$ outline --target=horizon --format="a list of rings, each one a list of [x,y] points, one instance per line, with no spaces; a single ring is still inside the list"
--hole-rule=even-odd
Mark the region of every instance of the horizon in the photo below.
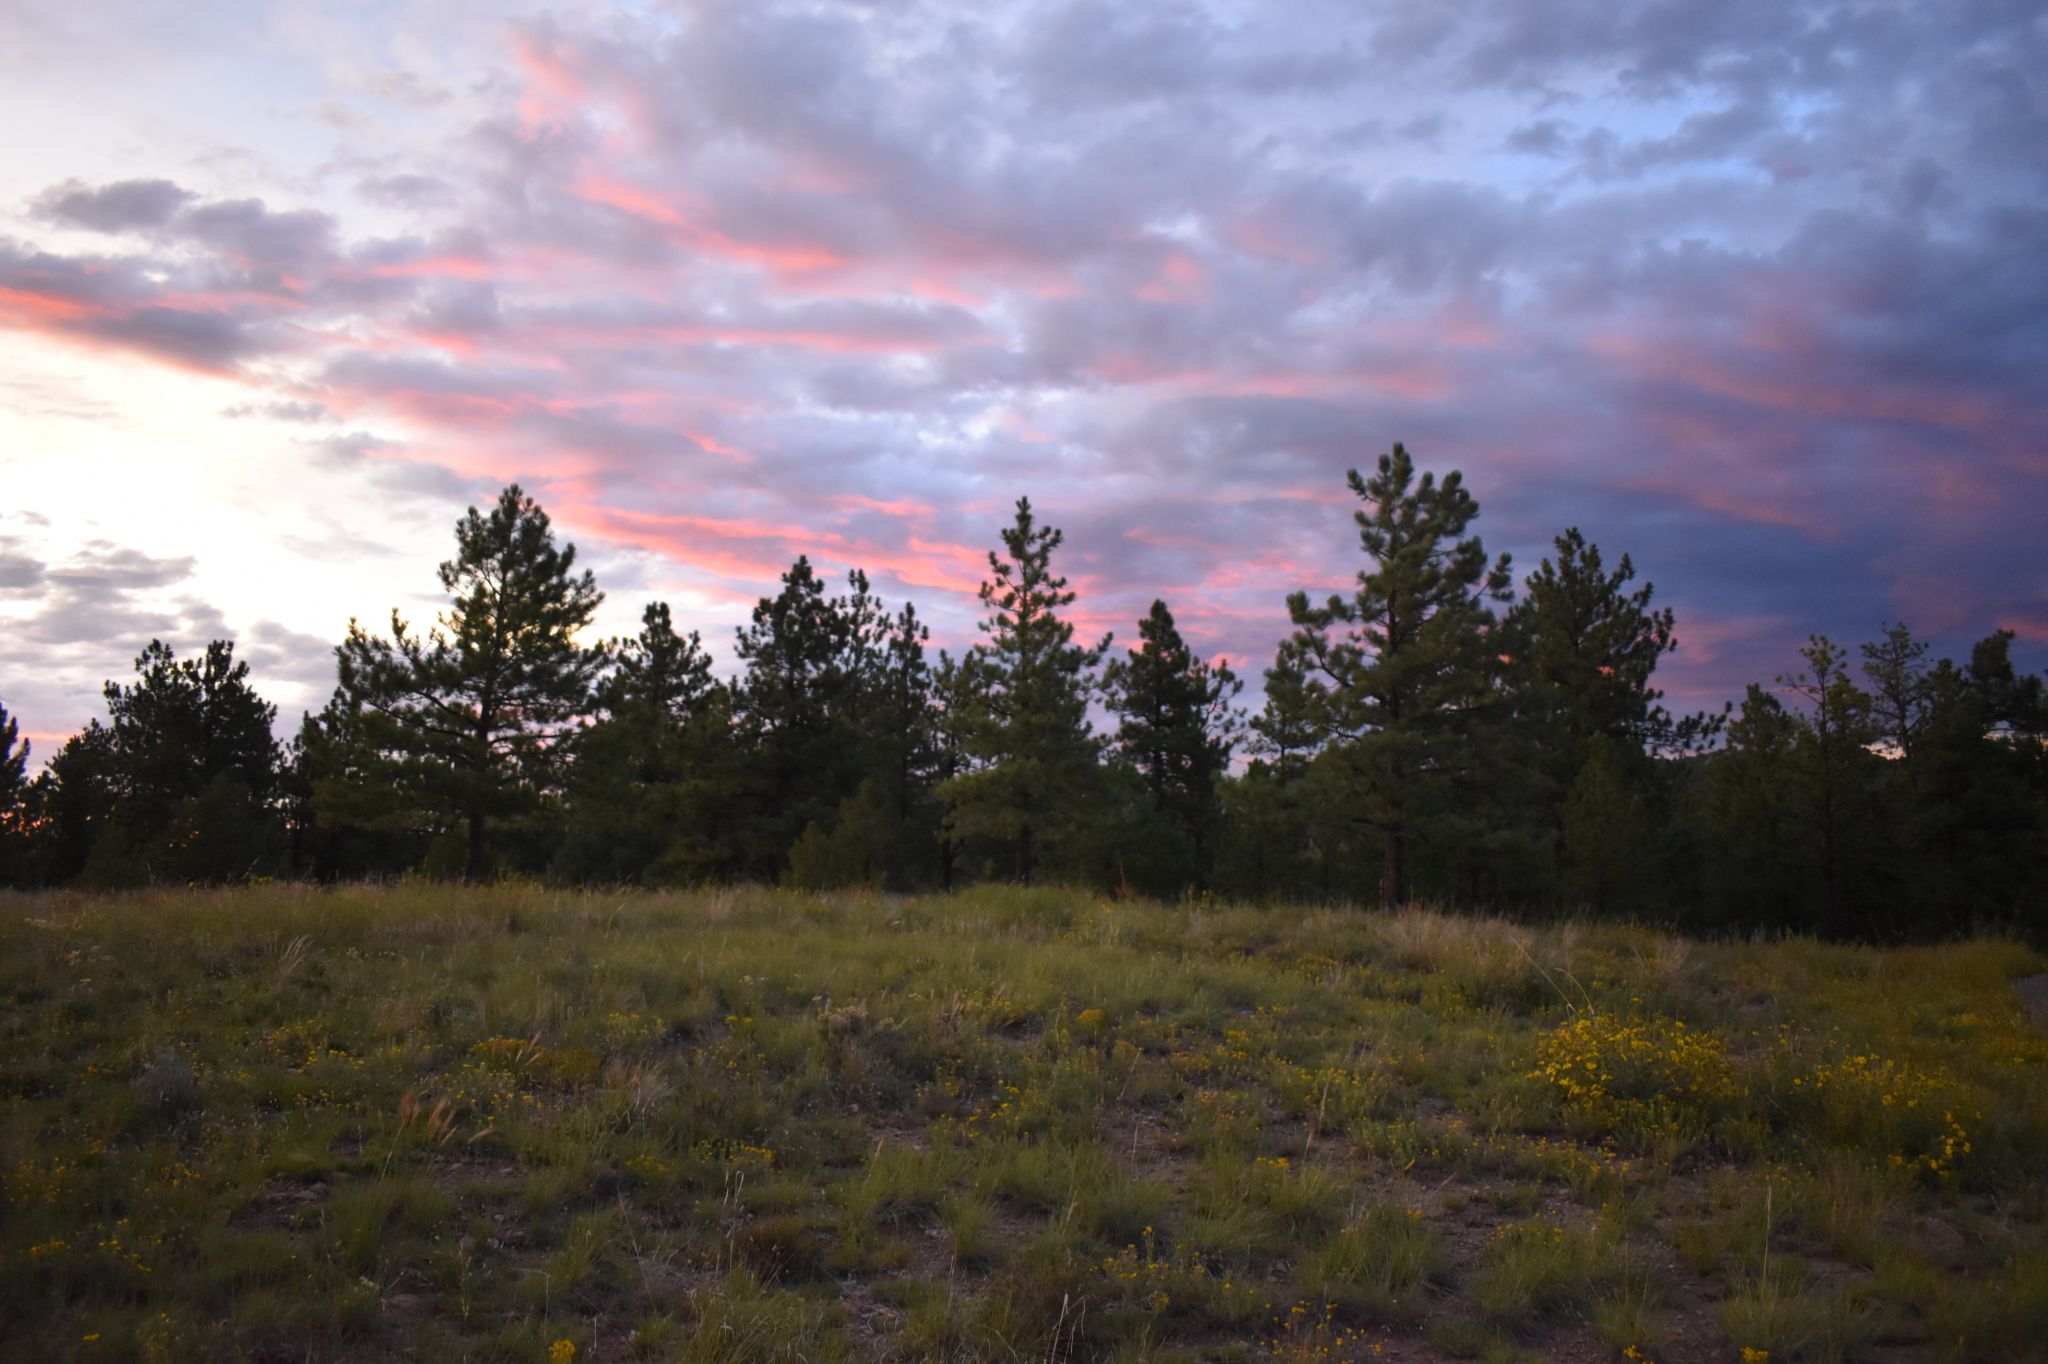
[[[49,131],[0,163],[0,617],[10,635],[0,697],[46,760],[153,637],[186,654],[228,637],[287,730],[325,699],[347,620],[429,619],[456,518],[518,481],[608,594],[597,634],[630,634],[645,602],[665,598],[730,671],[732,630],[800,553],[834,581],[858,566],[892,604],[912,599],[954,653],[974,636],[974,589],[1016,496],[1061,529],[1078,633],[1132,643],[1146,605],[1162,597],[1195,645],[1257,685],[1287,627],[1286,593],[1340,591],[1360,565],[1344,472],[1404,440],[1423,470],[1463,472],[1488,551],[1513,553],[1517,587],[1570,525],[1656,587],[1682,645],[1657,673],[1672,711],[1711,708],[1796,667],[1810,632],[1854,648],[1901,619],[1946,655],[2008,628],[2024,671],[2048,662],[2048,390],[2048,171],[2036,154],[2048,121],[2048,23],[1988,7],[1893,13],[1755,4],[1708,23],[1650,6],[1599,15],[1505,4],[1449,15],[1417,4],[1056,6],[568,5],[512,17],[397,1],[344,16],[284,2],[181,12],[145,3],[23,12],[0,66],[9,123]]]

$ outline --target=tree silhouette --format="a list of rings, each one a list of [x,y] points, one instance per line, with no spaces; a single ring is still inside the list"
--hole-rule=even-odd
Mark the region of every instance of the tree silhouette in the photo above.
[[[18,722],[0,702],[0,886],[25,884],[28,878],[28,800],[30,784],[25,772],[32,745],[19,738]]]
[[[18,722],[0,702],[0,817],[8,816],[18,809],[27,788],[26,765],[31,747],[27,741],[19,740]]]
[[[507,487],[488,513],[472,507],[456,528],[457,556],[439,566],[439,583],[454,599],[426,635],[415,634],[394,609],[390,640],[373,636],[354,623],[337,653],[340,683],[322,725],[334,735],[315,783],[315,808],[323,819],[367,826],[420,820],[437,831],[461,830],[461,877],[475,881],[486,871],[488,822],[529,809],[558,782],[556,746],[590,706],[592,685],[606,652],[577,642],[602,600],[588,571],[576,575],[574,544],[557,546],[547,514],[515,484]]]
[[[1874,760],[1866,747],[1876,737],[1870,697],[1855,686],[1846,668],[1846,652],[1824,636],[1814,635],[1800,652],[1807,670],[1778,676],[1778,686],[1808,702],[1793,749],[1793,766],[1809,798],[1821,891],[1821,922],[1830,932],[1845,929],[1845,881],[1850,874],[1850,842],[1868,831],[1861,806]]]
[[[1910,760],[1934,696],[1925,656],[1930,646],[1913,638],[1910,629],[1901,622],[1887,626],[1880,641],[1862,644],[1863,671],[1872,688],[1872,716],[1878,736],[1892,745],[1901,757]]]
[[[285,852],[278,808],[281,755],[271,731],[276,709],[254,692],[247,663],[234,660],[232,643],[213,640],[200,658],[178,660],[170,647],[153,639],[136,659],[134,681],[104,684],[108,723],[94,722],[63,745],[30,791],[42,879],[60,881],[82,875],[107,885],[152,879],[222,883],[281,868]]]
[[[980,585],[979,598],[988,615],[980,624],[989,637],[960,661],[958,717],[965,769],[940,787],[948,833],[955,838],[984,837],[1010,846],[1016,879],[1029,883],[1039,863],[1041,836],[1071,826],[1094,773],[1098,750],[1086,713],[1094,688],[1093,672],[1112,641],[1107,635],[1093,648],[1073,643],[1074,627],[1058,613],[1076,599],[1065,578],[1052,573],[1051,557],[1064,538],[1060,529],[1038,525],[1027,497],[1018,499],[1014,523],[1002,532],[1003,554],[989,553],[990,577]]]
[[[1326,734],[1336,738],[1358,790],[1362,817],[1381,832],[1380,903],[1398,905],[1405,895],[1407,842],[1430,787],[1458,767],[1473,713],[1492,694],[1499,649],[1488,641],[1496,622],[1487,602],[1509,599],[1509,557],[1489,565],[1480,539],[1464,534],[1480,510],[1454,470],[1439,483],[1431,472],[1418,475],[1409,453],[1397,442],[1369,479],[1349,470],[1347,484],[1367,506],[1353,514],[1368,565],[1357,573],[1355,590],[1312,607],[1306,592],[1295,592],[1287,601],[1295,632],[1281,647],[1279,669],[1303,676],[1301,701]]]
[[[663,883],[703,870],[694,852],[705,831],[700,811],[706,790],[728,779],[731,754],[730,699],[696,633],[679,635],[666,602],[647,605],[637,635],[611,642],[614,669],[597,687],[601,717],[574,736],[566,788],[563,838],[552,865],[553,874],[571,881]]]
[[[1652,609],[1653,584],[1628,591],[1636,571],[1626,553],[1613,571],[1606,570],[1600,550],[1573,527],[1554,539],[1555,557],[1546,557],[1524,583],[1524,596],[1506,613],[1504,639],[1514,661],[1513,677],[1519,713],[1545,727],[1567,776],[1582,766],[1594,741],[1604,739],[1626,751],[1694,747],[1718,724],[1695,716],[1676,722],[1657,704],[1663,695],[1651,682],[1660,660],[1677,647],[1673,611]]]
[[[1230,703],[1243,686],[1227,666],[1210,666],[1186,645],[1164,600],[1155,600],[1139,628],[1140,646],[1106,665],[1103,687],[1106,703],[1121,722],[1113,744],[1119,755],[1142,775],[1155,812],[1165,818],[1187,843],[1195,883],[1205,885],[1220,809],[1219,788],[1242,724]]]

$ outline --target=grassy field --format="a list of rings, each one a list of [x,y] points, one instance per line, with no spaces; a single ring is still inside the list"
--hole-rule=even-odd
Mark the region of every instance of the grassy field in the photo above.
[[[1447,915],[1116,903],[1060,892],[992,889],[948,899],[821,898],[745,890],[659,896],[420,886],[0,898],[0,1358],[21,1359],[843,1360],[2023,1360],[2048,1351],[2048,1038],[2028,1024],[2010,984],[2048,961],[2005,940],[1894,952],[1810,943],[1696,944],[1638,929],[1571,925],[1534,929]]]

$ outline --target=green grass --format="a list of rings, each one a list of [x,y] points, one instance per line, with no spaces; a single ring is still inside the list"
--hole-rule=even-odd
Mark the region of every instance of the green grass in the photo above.
[[[740,888],[654,896],[408,885],[0,897],[0,1357],[62,1360],[543,1359],[562,1341],[582,1360],[1362,1358],[1440,1353],[1473,1358],[1654,1358],[1678,1339],[1702,1358],[1854,1359],[1871,1350],[1956,1361],[2020,1358],[2048,1333],[2048,1040],[2022,1017],[2008,982],[2048,962],[1998,938],[1892,952],[1803,941],[1698,944],[1629,926],[1528,926],[1457,916],[1113,902],[1054,890],[989,888],[950,898],[818,897]]]

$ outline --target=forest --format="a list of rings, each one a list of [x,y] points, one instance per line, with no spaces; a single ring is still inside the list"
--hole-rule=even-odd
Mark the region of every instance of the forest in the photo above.
[[[588,641],[602,593],[539,505],[516,485],[462,519],[438,580],[449,601],[431,624],[350,625],[331,698],[285,745],[274,737],[276,713],[226,639],[184,659],[154,640],[104,693],[107,710],[35,769],[16,718],[0,707],[0,883],[23,888],[431,878],[650,887],[772,882],[798,889],[950,890],[979,882],[1049,883],[1152,898],[1395,906],[1414,902],[1533,918],[1589,916],[1650,922],[1696,934],[1779,931],[1889,942],[1993,930],[2048,938],[2048,705],[2041,678],[2014,668],[2011,632],[1992,632],[1961,659],[1939,658],[1901,622],[1852,647],[1815,635],[1781,673],[1717,714],[1671,715],[1653,682],[1678,626],[1634,568],[1570,529],[1522,580],[1475,532],[1479,506],[1459,474],[1422,472],[1400,444],[1348,481],[1358,500],[1356,585],[1322,602],[1294,592],[1257,712],[1239,704],[1243,680],[1193,649],[1157,600],[1130,640],[1078,638],[1057,556],[1063,537],[1020,498],[980,587],[982,640],[958,655],[934,649],[914,603],[885,603],[858,569],[836,584],[800,556],[736,634],[737,676],[720,676],[701,636],[655,602],[634,637]]]

